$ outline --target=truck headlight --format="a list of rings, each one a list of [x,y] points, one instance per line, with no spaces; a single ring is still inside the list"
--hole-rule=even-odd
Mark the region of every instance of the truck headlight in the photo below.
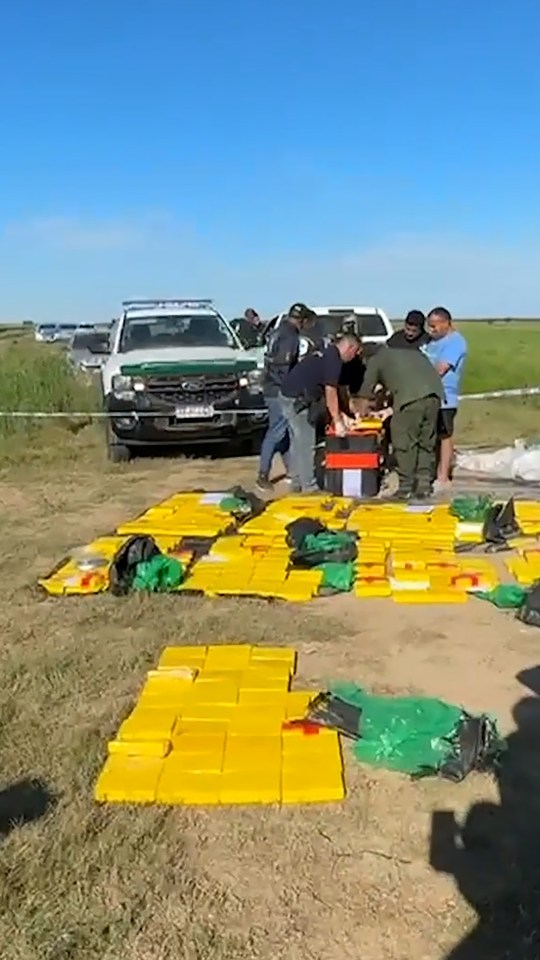
[[[247,373],[240,378],[239,383],[240,387],[247,387],[250,393],[254,393],[254,394],[262,392],[262,384],[263,370],[259,369],[256,369]]]
[[[112,391],[115,397],[119,399],[133,399],[135,395],[134,385],[132,377],[120,374],[115,374],[112,379]]]
[[[116,398],[121,399],[132,399],[139,393],[145,390],[145,381],[138,377],[133,377],[120,374],[115,374],[112,379],[112,391]]]

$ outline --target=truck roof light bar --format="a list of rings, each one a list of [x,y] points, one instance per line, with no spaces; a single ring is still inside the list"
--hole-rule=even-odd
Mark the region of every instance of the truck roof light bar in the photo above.
[[[213,301],[210,299],[163,299],[155,299],[133,300],[123,301],[122,306],[124,309],[137,310],[165,307],[177,307],[197,309],[202,307],[213,308]]]

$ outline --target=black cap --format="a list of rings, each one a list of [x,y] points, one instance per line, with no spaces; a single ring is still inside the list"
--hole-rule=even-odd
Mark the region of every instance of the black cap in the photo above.
[[[410,310],[405,319],[404,323],[411,326],[415,326],[421,329],[425,327],[426,320],[425,316],[423,312],[418,310]]]
[[[311,318],[314,315],[312,310],[303,303],[298,302],[292,305],[288,311],[288,315],[296,319],[301,319],[303,320]]]

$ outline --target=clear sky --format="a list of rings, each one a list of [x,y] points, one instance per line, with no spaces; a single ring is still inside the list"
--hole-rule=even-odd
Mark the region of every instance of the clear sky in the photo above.
[[[5,0],[0,19],[0,319],[109,319],[122,299],[135,296],[212,296],[229,316],[252,304],[265,315],[292,302],[377,304],[393,315],[442,302],[458,315],[540,315],[540,72],[536,49],[540,28],[540,0],[205,0]]]

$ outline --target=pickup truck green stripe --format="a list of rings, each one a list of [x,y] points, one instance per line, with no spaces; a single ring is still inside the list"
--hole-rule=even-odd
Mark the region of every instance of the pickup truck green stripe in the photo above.
[[[241,375],[257,368],[257,360],[251,359],[220,361],[205,361],[152,362],[130,365],[131,364],[122,365],[120,369],[121,374],[129,376],[138,376],[167,374],[174,375],[199,375],[217,373],[234,373]]]

